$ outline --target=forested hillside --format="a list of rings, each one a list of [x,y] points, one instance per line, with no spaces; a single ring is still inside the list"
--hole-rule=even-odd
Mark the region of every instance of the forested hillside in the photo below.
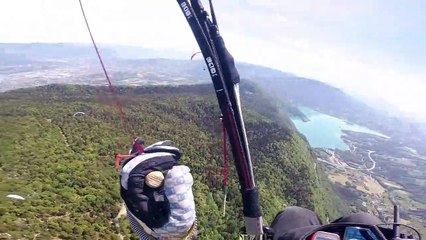
[[[107,88],[69,85],[49,85],[32,89],[17,90],[0,94],[0,233],[2,237],[36,239],[120,239],[120,235],[128,239],[134,239],[125,218],[115,219],[121,206],[117,172],[114,166],[115,154],[127,152],[131,139],[117,113]],[[225,217],[222,216],[222,129],[219,119],[220,113],[211,85],[193,85],[195,86],[117,88],[127,116],[125,123],[132,133],[143,138],[148,144],[169,138],[183,153],[181,162],[191,168],[195,181],[194,188],[201,239],[234,239],[243,223],[240,198],[236,174],[232,164],[230,168],[230,189]],[[243,86],[242,91],[243,108],[255,172],[260,192],[262,209],[267,223],[271,222],[276,213],[286,205],[297,205],[310,208],[318,212],[323,219],[336,217],[341,208],[335,200],[322,172],[319,167],[315,167],[310,150],[306,142],[289,124],[289,120],[268,99],[253,87]],[[19,194],[27,199],[22,201],[6,198],[6,194]],[[86,115],[72,116],[76,111],[83,111]]]

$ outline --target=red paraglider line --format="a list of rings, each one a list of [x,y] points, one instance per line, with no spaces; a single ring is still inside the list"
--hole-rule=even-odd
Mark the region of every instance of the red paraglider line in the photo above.
[[[101,56],[99,50],[95,41],[88,22],[81,0],[79,0],[80,7],[82,12],[87,29],[90,35],[91,40],[94,48],[96,52],[98,58],[101,65],[110,90],[114,98],[116,105],[116,107],[120,115],[122,122],[123,122],[124,130],[130,135],[131,141],[136,138],[134,134],[132,133],[128,127],[128,125],[127,116],[123,110],[121,102],[111,81]]]
[[[137,155],[126,155],[118,154],[116,158],[116,162],[115,164],[117,171],[120,167],[121,161],[124,159],[128,158],[132,158],[136,156]]]
[[[229,187],[228,186],[228,170],[228,163],[227,148],[226,144],[227,138],[227,133],[225,125],[223,121],[224,121],[223,117],[221,117],[221,119],[223,127],[223,152],[224,160],[223,173],[224,181],[223,183],[225,188]]]

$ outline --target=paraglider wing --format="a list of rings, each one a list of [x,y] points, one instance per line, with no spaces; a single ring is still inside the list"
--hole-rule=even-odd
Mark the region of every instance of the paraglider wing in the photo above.
[[[197,55],[201,55],[202,58],[202,52],[200,51],[193,53],[191,56],[190,60],[193,61],[197,61],[199,60],[197,56]],[[204,72],[206,70],[204,66],[203,69]]]
[[[77,112],[73,114],[74,118],[76,116],[81,116],[86,114],[83,112]]]
[[[193,60],[196,55],[201,53],[201,51],[200,51],[193,53],[191,56],[190,60]]]
[[[25,198],[21,196],[13,194],[10,194],[6,196],[9,198],[20,200],[25,200]]]

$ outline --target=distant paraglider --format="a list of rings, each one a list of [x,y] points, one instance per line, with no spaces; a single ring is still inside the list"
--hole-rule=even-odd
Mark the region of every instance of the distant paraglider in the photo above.
[[[82,116],[86,114],[83,112],[77,112],[73,114],[74,117],[78,116]]]
[[[199,59],[198,60],[197,55],[201,55],[202,58],[202,56],[201,51],[199,51],[194,53],[191,55],[191,56],[190,60],[193,61],[198,61]],[[204,72],[206,70],[204,66],[203,68]]]
[[[199,51],[194,53],[191,55],[191,56],[190,60],[194,60],[195,56],[199,54],[201,54],[201,52]]]
[[[10,194],[6,196],[9,198],[19,200],[25,200],[25,198],[21,196],[13,194]]]

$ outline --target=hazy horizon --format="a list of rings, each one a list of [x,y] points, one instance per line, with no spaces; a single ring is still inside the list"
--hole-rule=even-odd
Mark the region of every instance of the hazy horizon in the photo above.
[[[275,69],[324,82],[358,96],[364,96],[370,99],[385,100],[402,112],[414,114],[419,118],[426,118],[426,110],[421,103],[426,102],[426,67],[426,58],[423,54],[426,50],[426,18],[421,14],[426,11],[426,2],[414,1],[410,2],[388,1],[313,1],[303,0],[296,3],[291,1],[257,1],[249,0],[227,1],[215,1],[215,8],[221,31],[229,49],[238,61],[270,67]],[[191,53],[198,50],[195,40],[176,2],[165,3],[158,1],[143,2],[134,0],[122,1],[94,1],[83,1],[89,21],[96,39],[100,44],[113,44],[142,47],[160,50],[168,49],[184,53]],[[18,43],[41,42],[89,43],[90,39],[84,25],[78,1],[68,2],[49,0],[37,0],[31,1],[18,0],[0,2],[0,20],[5,24],[0,31],[0,42],[11,42]]]

